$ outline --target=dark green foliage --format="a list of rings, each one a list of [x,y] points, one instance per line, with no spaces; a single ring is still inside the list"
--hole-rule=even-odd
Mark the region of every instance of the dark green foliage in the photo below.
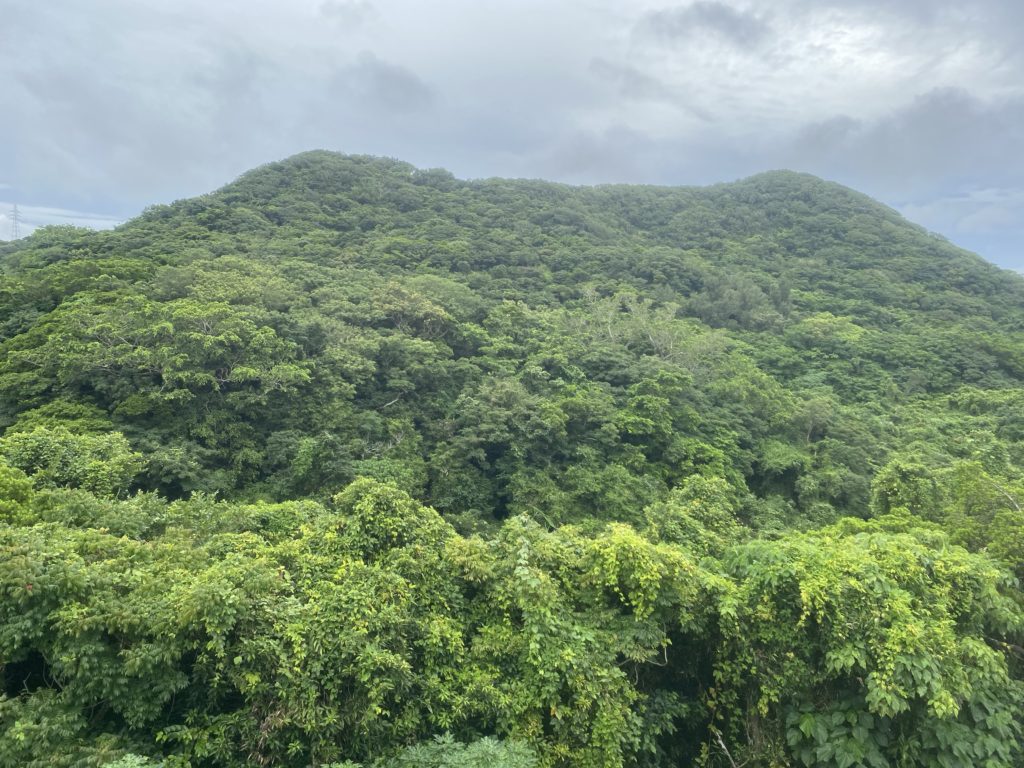
[[[0,766],[486,768],[662,766],[1021,766],[1024,665],[1024,482],[1024,281],[919,230],[865,197],[806,175],[778,172],[711,188],[572,187],[529,181],[469,181],[390,160],[312,152],[258,169],[212,195],[155,208],[111,233],[49,227],[0,251]]]

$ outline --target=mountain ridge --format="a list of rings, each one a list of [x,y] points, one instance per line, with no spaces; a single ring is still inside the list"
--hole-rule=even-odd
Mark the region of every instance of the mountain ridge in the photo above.
[[[431,179],[446,186],[455,185],[470,189],[507,185],[566,192],[578,191],[609,192],[647,191],[663,195],[724,192],[747,189],[756,190],[770,187],[786,189],[804,185],[801,191],[805,196],[810,192],[805,185],[809,182],[815,186],[815,192],[828,191],[841,193],[848,202],[857,203],[865,213],[881,214],[886,219],[919,231],[988,262],[983,255],[974,253],[907,219],[897,210],[849,186],[808,173],[783,168],[766,170],[734,180],[698,185],[669,185],[618,183],[601,183],[578,185],[535,178],[482,177],[462,179],[441,168],[420,168],[397,158],[369,155],[352,155],[326,150],[310,150],[248,170],[233,181],[209,193],[168,204],[172,205],[210,197],[225,197],[231,202],[242,202],[234,195],[236,188],[243,187],[266,175],[282,172],[289,174],[289,184],[293,184],[293,172],[312,165],[336,164],[351,172],[351,164],[356,163],[364,169],[383,168],[398,172],[397,178],[408,176],[414,183],[429,185]],[[1000,268],[1014,275],[1020,273]]]

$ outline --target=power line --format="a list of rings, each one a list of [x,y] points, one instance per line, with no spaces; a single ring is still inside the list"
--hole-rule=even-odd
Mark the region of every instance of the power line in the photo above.
[[[20,217],[17,203],[14,203],[12,210],[12,240],[18,240],[20,237]]]

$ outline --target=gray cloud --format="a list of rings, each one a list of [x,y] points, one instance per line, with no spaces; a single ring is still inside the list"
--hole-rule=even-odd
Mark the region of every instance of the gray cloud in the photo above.
[[[371,52],[365,51],[360,53],[355,62],[338,70],[333,79],[331,86],[332,94],[354,102],[356,106],[381,111],[385,113],[410,113],[425,110],[434,104],[435,96],[431,88],[411,71],[403,67],[383,61]]]
[[[639,31],[657,40],[675,42],[690,42],[708,33],[737,46],[750,49],[759,46],[770,34],[770,26],[762,17],[717,0],[699,0],[688,5],[649,12],[643,18],[638,26]]]
[[[356,27],[367,22],[375,16],[377,11],[374,5],[367,0],[327,0],[319,6],[319,11],[324,17],[336,22],[345,27]]]
[[[809,125],[798,132],[786,155],[791,164],[805,164],[828,172],[864,187],[883,191],[888,198],[913,199],[927,194],[937,185],[950,189],[973,189],[989,186],[1012,186],[1024,178],[1024,154],[1012,148],[1024,146],[1024,97],[1016,96],[984,102],[959,89],[937,89],[913,98],[909,103],[874,121],[860,121],[847,116],[837,117]]]
[[[597,77],[616,86],[618,95],[628,100],[663,102],[679,108],[704,121],[712,121],[712,115],[689,101],[682,90],[671,87],[666,83],[631,66],[618,64],[597,56],[590,62],[590,71]]]

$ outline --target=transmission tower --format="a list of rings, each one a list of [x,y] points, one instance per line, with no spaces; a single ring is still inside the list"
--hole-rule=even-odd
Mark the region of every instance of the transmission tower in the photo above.
[[[15,202],[12,209],[12,240],[16,240],[20,238],[20,218],[18,206]]]

